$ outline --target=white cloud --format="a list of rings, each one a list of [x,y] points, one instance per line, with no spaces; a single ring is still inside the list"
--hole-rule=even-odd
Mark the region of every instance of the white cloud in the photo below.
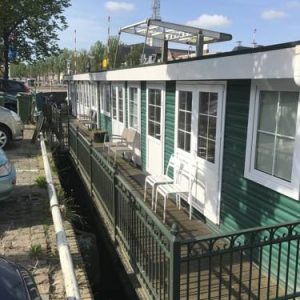
[[[287,16],[287,15],[284,11],[269,9],[271,10],[266,10],[263,12],[262,12],[261,16],[263,19],[270,20],[283,18]]]
[[[215,15],[202,14],[204,15],[199,16],[197,19],[193,20],[187,22],[187,25],[194,26],[206,29],[211,29],[221,27],[225,27],[229,26],[232,22],[228,17],[221,15],[213,14]]]
[[[300,1],[288,1],[286,4],[287,8],[299,8],[300,6]]]
[[[135,7],[134,4],[126,2],[121,2],[109,1],[105,3],[105,7],[108,11],[113,12],[126,11],[130,11],[134,10]]]

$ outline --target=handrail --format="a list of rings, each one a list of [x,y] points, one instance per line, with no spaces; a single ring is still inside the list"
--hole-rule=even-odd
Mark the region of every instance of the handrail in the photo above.
[[[69,300],[80,300],[80,294],[78,285],[77,280],[75,274],[73,263],[66,235],[63,224],[63,220],[61,214],[57,197],[55,188],[53,183],[51,171],[46,148],[43,136],[42,135],[40,141],[41,147],[43,160],[44,164],[44,168],[47,182],[48,195],[50,200],[50,205],[56,236],[58,252],[59,252],[60,262],[64,280],[65,285],[66,297]]]

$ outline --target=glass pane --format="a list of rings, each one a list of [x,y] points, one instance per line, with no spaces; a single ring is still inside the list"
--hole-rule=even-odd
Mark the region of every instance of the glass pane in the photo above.
[[[160,132],[160,124],[155,123],[154,125],[155,127],[155,138],[156,138],[160,140],[161,139]]]
[[[161,106],[161,91],[160,90],[156,90],[156,104],[157,106]]]
[[[192,92],[187,92],[187,99],[186,106],[186,110],[191,112],[192,110]]]
[[[208,145],[207,156],[207,160],[210,162],[214,163],[215,159],[215,142],[213,141],[208,140]]]
[[[161,110],[160,107],[156,107],[156,117],[155,121],[160,123],[161,114]]]
[[[207,131],[208,121],[208,117],[203,115],[199,115],[199,124],[198,135],[203,137],[207,137]]]
[[[209,93],[205,92],[200,92],[199,95],[199,99],[200,103],[199,108],[199,113],[206,114],[208,114],[209,100]]]
[[[191,122],[192,114],[190,113],[186,113],[186,131],[191,132]]]
[[[259,126],[258,125],[259,130],[267,131],[268,132],[275,133],[276,125],[277,106],[278,104],[278,92],[268,91],[261,91],[260,96]]]
[[[149,103],[150,104],[154,105],[155,104],[154,100],[155,102],[155,90],[151,89],[149,89],[149,101],[148,99]]]
[[[274,143],[275,137],[271,135],[262,133],[258,133],[257,138],[256,153],[256,157],[255,168],[259,170],[267,173],[272,174],[273,157],[274,153]]]
[[[149,106],[148,111],[148,116],[149,120],[154,120],[155,116],[155,107],[153,106]]]
[[[276,156],[274,170],[274,174],[275,176],[286,180],[291,181],[292,168],[293,160],[294,144],[294,140],[292,140],[284,138],[279,138],[278,136],[276,144]]]
[[[148,123],[148,133],[150,136],[154,136],[154,123],[150,121]]]
[[[202,158],[206,159],[207,147],[207,140],[202,138],[198,138],[198,144],[197,155]]]
[[[284,135],[291,137],[295,137],[296,125],[297,113],[298,103],[299,93],[295,92],[281,92],[280,95],[280,111],[278,125],[278,133]]]
[[[185,130],[185,114],[183,112],[179,112],[178,117],[178,128],[184,130]]]
[[[216,122],[217,118],[212,116],[211,116],[210,115],[209,120],[208,137],[211,139],[215,140],[216,138]]]
[[[188,152],[190,152],[190,148],[191,140],[190,142],[191,138],[191,135],[187,133],[185,133],[185,148],[184,150]]]
[[[216,93],[210,93],[209,111],[209,114],[215,116],[217,116],[217,110],[218,98],[218,94]]]
[[[184,133],[182,131],[178,131],[178,137],[177,144],[178,148],[185,150],[184,149]]]
[[[188,92],[183,91],[179,91],[179,109],[181,110],[185,110],[186,108],[186,93]]]

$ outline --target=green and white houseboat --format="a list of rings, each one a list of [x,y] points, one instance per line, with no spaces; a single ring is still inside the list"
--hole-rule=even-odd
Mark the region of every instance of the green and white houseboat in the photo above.
[[[135,146],[133,160],[146,174],[164,174],[170,156],[175,153],[179,159],[196,162],[197,166],[197,183],[193,186],[192,197],[193,211],[204,218],[209,226],[217,233],[222,234],[259,227],[299,221],[300,215],[300,41],[200,56],[182,60],[167,61],[163,63],[141,65],[137,67],[103,71],[69,76],[69,93],[72,104],[72,111],[75,116],[93,114],[97,123],[97,127],[105,130],[112,134],[122,134],[124,128],[131,128],[137,132],[138,140]],[[295,289],[294,298],[299,290],[298,266],[299,262],[299,239],[296,244],[284,250],[285,255],[281,262],[287,263],[287,257],[293,254],[293,267],[280,275],[280,280],[289,273],[294,274],[293,281]],[[252,299],[266,299],[269,297],[256,297]],[[178,298],[169,294],[167,298]],[[282,252],[276,248],[275,253]]]

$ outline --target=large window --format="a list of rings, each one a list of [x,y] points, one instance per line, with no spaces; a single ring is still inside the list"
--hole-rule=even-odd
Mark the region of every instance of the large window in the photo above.
[[[216,131],[217,113],[218,95],[217,93],[201,92],[199,94],[198,126],[198,132],[197,155],[202,158],[208,161],[213,162],[215,161],[215,153]]]
[[[299,144],[297,141],[297,131],[299,116],[299,90],[278,87],[274,84],[265,85],[261,83],[256,86],[253,84],[250,106],[245,170],[245,177],[255,181],[295,199],[299,199],[299,177],[296,165],[299,164],[297,153],[300,149],[296,150]]]
[[[117,88],[118,87],[114,86],[112,88],[112,117],[113,119],[117,119]]]
[[[177,144],[178,148],[179,148],[185,151],[190,152],[191,148],[191,135],[192,113],[192,92],[188,91],[179,91],[178,108],[178,129]]]
[[[122,122],[123,124],[124,114],[124,107],[123,103],[124,103],[123,93],[123,89],[120,85],[118,88],[118,110],[119,122]]]
[[[161,138],[161,90],[159,89],[148,89],[148,134],[153,137],[160,140]]]
[[[112,115],[113,119],[117,120],[122,123],[123,123],[124,119],[124,105],[123,88],[124,87],[115,85],[113,86],[112,87]]]
[[[129,127],[130,127],[137,130],[139,129],[138,120],[138,88],[134,87],[129,87],[128,92],[128,96],[129,114]]]

